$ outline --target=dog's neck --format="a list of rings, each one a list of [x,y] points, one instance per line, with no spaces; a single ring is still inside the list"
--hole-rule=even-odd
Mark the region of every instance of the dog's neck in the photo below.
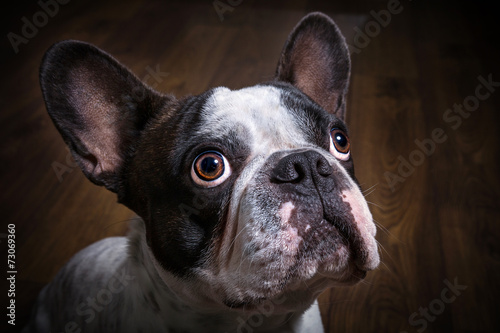
[[[222,305],[216,304],[209,297],[210,293],[209,286],[198,286],[197,290],[193,290],[192,285],[186,285],[186,281],[170,276],[168,282],[158,274],[157,264],[146,242],[144,222],[138,218],[131,223],[132,228],[129,237],[129,274],[134,277],[134,281],[127,286],[128,290],[124,297],[131,296],[130,302],[135,302],[139,299],[147,299],[152,300],[152,305],[157,316],[163,318],[165,328],[174,329],[171,331],[240,332],[250,331],[255,332],[294,332],[295,319],[299,318],[301,312],[291,312],[283,314],[273,314],[274,303],[263,304],[261,308],[247,311],[242,310],[238,311],[234,310],[230,311]]]

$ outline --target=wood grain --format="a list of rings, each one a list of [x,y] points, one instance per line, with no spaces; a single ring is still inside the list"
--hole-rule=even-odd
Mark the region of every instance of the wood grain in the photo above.
[[[499,165],[500,119],[499,115],[500,89],[492,92],[455,128],[443,118],[447,110],[475,96],[480,77],[500,81],[499,61],[500,53],[496,12],[487,2],[434,2],[401,0],[402,12],[391,15],[391,21],[370,38],[369,43],[352,54],[352,76],[347,109],[357,175],[377,222],[382,265],[361,283],[353,287],[329,289],[319,297],[326,332],[497,332],[500,328],[497,305],[500,294],[500,192]],[[0,119],[2,125],[0,149],[1,209],[5,216],[0,234],[5,234],[9,223],[16,224],[18,271],[16,289],[17,328],[21,327],[39,290],[74,253],[93,242],[107,236],[125,234],[133,212],[117,204],[113,194],[91,184],[73,164],[63,143],[45,111],[38,84],[38,68],[42,55],[51,44],[62,39],[79,39],[93,43],[115,56],[140,77],[146,76],[148,66],[169,74],[155,85],[158,90],[178,95],[197,94],[213,86],[223,85],[238,88],[271,79],[279,53],[288,34],[299,19],[309,11],[320,10],[335,18],[351,45],[356,46],[356,27],[363,31],[376,13],[387,8],[389,1],[351,1],[347,3],[305,0],[285,1],[243,1],[220,21],[210,1],[117,1],[101,2],[80,0],[61,5],[57,14],[15,53],[5,37],[2,43]],[[19,2],[6,13],[4,34],[21,32],[23,15],[29,18],[40,9],[36,2]],[[397,175],[402,159],[419,163],[392,185],[387,180],[388,172]],[[425,154],[416,142],[430,142],[436,129],[441,129],[444,139]],[[59,180],[53,169],[54,161],[68,169]],[[450,283],[467,287],[453,294],[448,291]],[[0,238],[2,253],[6,253],[5,238]],[[7,288],[4,280],[1,293],[4,301]],[[0,327],[11,331],[4,318]]]

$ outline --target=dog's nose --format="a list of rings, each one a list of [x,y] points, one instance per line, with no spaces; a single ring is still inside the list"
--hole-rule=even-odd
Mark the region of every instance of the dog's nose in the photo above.
[[[315,151],[306,151],[304,152],[293,153],[282,158],[273,169],[271,173],[271,181],[279,183],[300,183],[309,181],[317,183],[317,180],[331,175],[333,171],[331,166],[325,158],[319,153]]]

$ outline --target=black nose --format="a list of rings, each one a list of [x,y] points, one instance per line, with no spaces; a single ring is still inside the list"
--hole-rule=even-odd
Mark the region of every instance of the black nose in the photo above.
[[[333,173],[332,168],[328,162],[320,153],[313,151],[304,151],[306,152],[294,153],[286,156],[281,159],[274,168],[271,173],[271,181],[279,183],[317,183],[321,179],[329,176]]]

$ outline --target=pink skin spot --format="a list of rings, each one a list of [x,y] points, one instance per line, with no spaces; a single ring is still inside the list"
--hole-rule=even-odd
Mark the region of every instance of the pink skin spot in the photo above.
[[[364,198],[360,191],[354,191],[346,190],[342,192],[343,201],[349,204],[351,208],[351,212],[354,218],[354,222],[359,230],[365,247],[368,253],[368,256],[364,265],[366,269],[370,270],[376,268],[379,263],[378,247],[374,237],[376,234],[376,228],[371,214]]]
[[[282,204],[278,212],[283,230],[281,234],[280,239],[281,247],[286,251],[292,253],[297,253],[299,245],[302,239],[298,234],[297,229],[289,224],[289,221],[295,208],[294,204],[291,202],[286,202]]]
[[[280,208],[278,213],[282,223],[282,225],[287,225],[290,218],[295,207],[292,202],[286,202],[280,206],[282,207]]]
[[[365,200],[363,196],[357,191],[352,191],[346,190],[342,192],[343,201],[349,203],[353,215],[356,223],[359,228],[362,229],[362,233],[369,232],[373,236],[375,236],[376,230],[372,217]]]

